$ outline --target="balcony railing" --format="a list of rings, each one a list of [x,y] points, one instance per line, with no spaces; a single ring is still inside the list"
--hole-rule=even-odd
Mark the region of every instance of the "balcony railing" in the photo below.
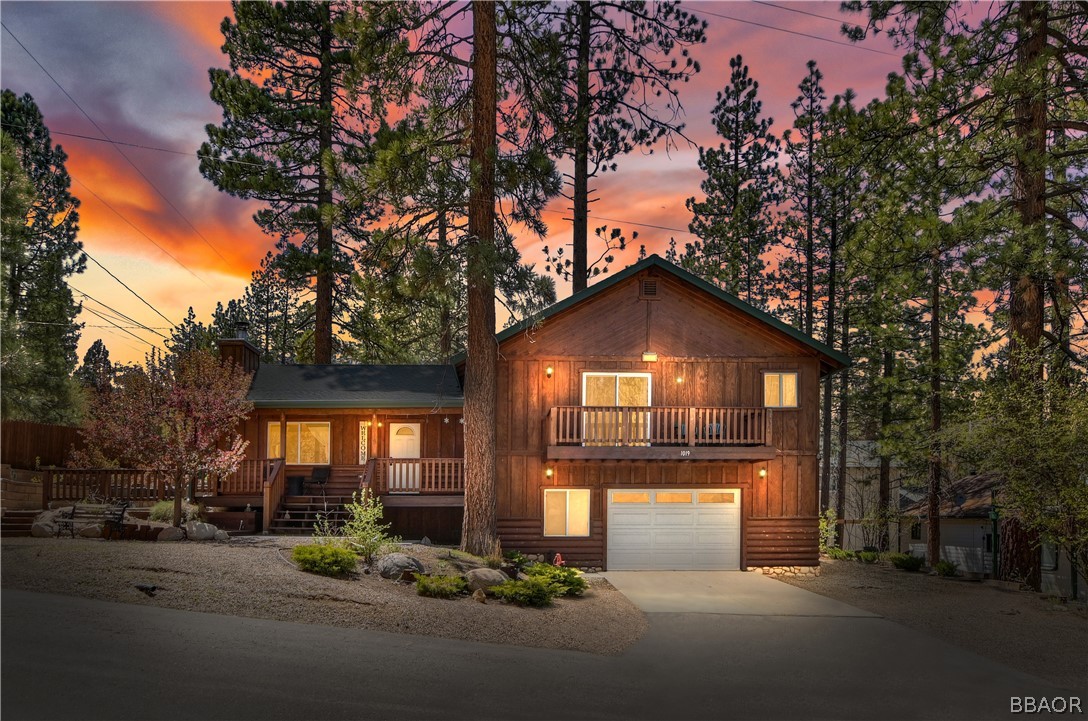
[[[372,484],[372,489],[378,494],[464,494],[464,463],[462,458],[430,458],[410,459],[372,458],[373,472],[367,474]]]
[[[548,420],[549,446],[626,447],[685,447],[771,446],[770,412],[763,408],[717,407],[560,406],[551,408]]]

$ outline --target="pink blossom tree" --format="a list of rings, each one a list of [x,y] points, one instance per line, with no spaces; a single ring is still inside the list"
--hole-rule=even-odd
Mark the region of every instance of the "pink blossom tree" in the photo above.
[[[174,482],[174,525],[180,525],[184,489],[189,488],[190,496],[197,480],[204,476],[234,473],[243,458],[247,444],[237,429],[253,408],[246,399],[251,377],[239,367],[206,351],[194,351],[178,356],[165,356],[154,351],[146,358],[146,367],[132,366],[122,371],[112,392],[100,394],[93,400],[88,420],[82,432],[87,447],[73,460],[80,465],[103,467],[132,467],[156,469],[169,474]]]

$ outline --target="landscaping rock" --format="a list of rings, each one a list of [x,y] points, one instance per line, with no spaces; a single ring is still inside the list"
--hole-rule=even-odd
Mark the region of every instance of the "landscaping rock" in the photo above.
[[[55,533],[55,530],[52,524],[43,523],[39,522],[35,522],[32,526],[31,531],[31,536],[37,538],[46,538],[53,537]]]
[[[475,591],[480,590],[487,594],[492,586],[499,585],[509,580],[505,574],[495,569],[485,568],[469,570],[465,575],[469,588]]]
[[[414,583],[417,579],[417,573],[411,569],[406,570],[402,571],[397,581],[408,583]]]
[[[222,542],[226,542],[230,540],[229,534],[224,530],[217,530],[214,535],[214,540]]]
[[[433,543],[429,537],[425,536],[420,540],[420,545],[426,546],[430,546],[434,544]]]
[[[180,528],[172,527],[162,529],[156,539],[159,542],[169,542],[180,541],[185,538],[185,532]]]
[[[100,525],[90,525],[84,527],[79,531],[78,536],[86,538],[99,538],[103,537],[103,531],[104,527]]]
[[[383,578],[392,579],[400,578],[401,574],[407,570],[412,570],[418,573],[424,573],[424,568],[421,562],[417,559],[402,553],[393,553],[382,557],[378,560],[376,566],[379,573]]]
[[[198,541],[213,540],[218,529],[214,525],[197,521],[191,521],[185,524],[185,531],[189,540]]]
[[[487,603],[485,591],[478,589],[472,593],[472,599],[480,603]]]

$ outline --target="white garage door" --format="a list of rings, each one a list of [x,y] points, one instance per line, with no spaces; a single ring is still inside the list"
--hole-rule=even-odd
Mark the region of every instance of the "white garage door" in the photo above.
[[[740,489],[697,489],[612,489],[608,490],[607,537],[608,570],[740,570]]]

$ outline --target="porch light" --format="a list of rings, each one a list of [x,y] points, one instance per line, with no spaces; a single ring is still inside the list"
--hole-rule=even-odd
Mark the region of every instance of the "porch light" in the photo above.
[[[547,366],[545,372],[546,372],[546,376],[550,378],[552,377],[554,372],[554,368],[551,366]]]
[[[647,351],[642,353],[642,362],[658,362],[658,353],[654,352]]]
[[[379,428],[383,427],[383,422],[379,421],[377,425]]]
[[[545,472],[546,477],[548,478],[552,478],[554,473],[553,469],[550,467],[548,467]]]
[[[767,475],[767,470],[764,466],[759,470],[758,474],[760,478],[765,478]]]
[[[675,380],[676,380],[676,383],[680,384],[684,382],[684,378],[681,376],[677,376]]]

